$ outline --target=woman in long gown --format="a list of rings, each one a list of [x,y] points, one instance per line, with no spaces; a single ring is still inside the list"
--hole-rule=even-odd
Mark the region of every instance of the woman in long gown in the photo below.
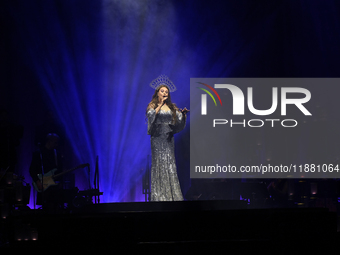
[[[184,129],[186,122],[186,114],[188,111],[185,107],[183,110],[178,108],[171,101],[168,85],[160,85],[156,90],[147,108],[148,128],[148,135],[151,135],[152,166],[151,169],[151,201],[182,201],[183,198],[178,179],[175,159],[174,146],[174,139],[173,135]]]

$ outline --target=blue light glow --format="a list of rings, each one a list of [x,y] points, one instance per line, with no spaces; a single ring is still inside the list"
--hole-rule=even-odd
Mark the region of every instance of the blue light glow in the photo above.
[[[172,99],[180,108],[189,107],[190,77],[339,77],[337,65],[340,54],[336,1],[332,1],[319,5],[318,1],[308,1],[308,5],[300,1],[266,1],[266,4],[254,1],[234,1],[102,0],[67,0],[21,1],[5,1],[3,10],[9,53],[3,54],[9,61],[2,65],[12,67],[6,82],[13,84],[12,97],[0,96],[12,106],[25,108],[23,112],[34,119],[35,110],[42,103],[33,101],[37,93],[31,83],[37,83],[44,98],[44,105],[52,109],[65,127],[69,143],[74,155],[64,155],[71,158],[69,167],[88,162],[91,166],[91,175],[87,174],[86,169],[75,172],[78,189],[87,189],[89,177],[92,185],[96,155],[99,155],[100,188],[104,193],[100,202],[144,201],[141,177],[145,168],[147,156],[150,152],[150,142],[146,130],[145,111],[153,93],[148,83],[161,74],[166,74],[174,83],[178,90],[172,94]],[[190,185],[189,172],[189,135],[190,116],[185,131],[176,135],[176,155],[179,177],[184,195]],[[22,144],[19,167],[29,181],[27,172],[33,147],[30,136],[34,125],[27,116],[25,120],[26,139]],[[263,149],[259,157],[265,158],[267,150]],[[12,98],[21,99],[17,106]],[[262,148],[266,148],[266,141],[262,141]]]

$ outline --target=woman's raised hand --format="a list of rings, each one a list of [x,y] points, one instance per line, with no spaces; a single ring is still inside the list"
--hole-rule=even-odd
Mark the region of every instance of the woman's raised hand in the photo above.
[[[185,114],[190,111],[190,109],[189,111],[186,107],[183,109],[178,109],[184,114]]]

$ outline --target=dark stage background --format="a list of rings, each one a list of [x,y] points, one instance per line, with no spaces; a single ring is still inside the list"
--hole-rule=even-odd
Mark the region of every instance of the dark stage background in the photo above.
[[[26,182],[31,182],[28,172],[32,154],[36,147],[34,141],[36,126],[43,124],[45,113],[49,110],[53,112],[55,119],[60,125],[65,168],[70,168],[81,163],[91,163],[90,177],[85,169],[74,171],[77,188],[87,190],[89,178],[93,182],[96,155],[99,156],[100,188],[104,193],[101,202],[145,201],[142,192],[142,176],[147,164],[147,156],[150,152],[150,143],[146,128],[145,109],[154,91],[148,86],[152,80],[163,73],[169,76],[179,90],[172,94],[172,99],[180,108],[189,107],[190,77],[339,77],[340,42],[339,25],[340,2],[329,0],[325,1],[311,0],[216,1],[194,0],[178,1],[94,0],[4,0],[0,2],[1,24],[1,73],[0,108],[7,109],[11,121],[23,126],[24,132],[17,149],[16,174],[24,175]],[[187,192],[191,184],[189,173],[189,119],[188,125],[184,131],[176,135],[176,154],[178,173],[183,193]]]

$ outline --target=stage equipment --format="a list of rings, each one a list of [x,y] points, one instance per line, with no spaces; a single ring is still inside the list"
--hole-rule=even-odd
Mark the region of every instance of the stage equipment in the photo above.
[[[98,156],[97,154],[96,161],[95,175],[94,178],[94,189],[97,190],[98,190],[98,194],[99,194],[99,169]],[[99,195],[97,195],[95,197],[95,203],[100,203],[100,199]],[[103,194],[102,192],[101,194]]]
[[[0,181],[0,214],[1,218],[6,219],[14,210],[19,209],[27,208],[27,204],[29,203],[30,197],[31,186],[29,184],[24,182],[24,177],[20,175],[17,175],[12,172],[1,171],[3,174]]]
[[[150,179],[151,175],[150,166],[150,155],[147,155],[147,160],[146,169],[143,176],[143,186],[142,184],[143,189],[143,193],[145,196],[145,202],[150,201],[150,196],[151,192],[150,187]]]
[[[57,182],[56,184],[55,179],[63,175],[80,168],[84,168],[85,166],[89,167],[89,166],[88,162],[87,164],[82,164],[78,166],[68,170],[62,172],[62,173],[55,175],[54,174],[57,170],[57,168],[53,169],[47,173],[43,175],[42,174],[38,174],[38,177],[41,181],[43,186],[43,190],[45,190],[49,188],[51,186],[57,185]],[[36,186],[38,185],[34,182],[33,181],[33,185],[36,191],[41,192],[43,191]]]
[[[79,191],[76,195],[73,200],[72,203],[73,206],[77,208],[79,208],[85,205],[93,204],[93,197],[98,197],[98,201],[100,195],[103,195],[103,192],[99,192],[99,190],[97,189],[87,189],[89,190]],[[97,200],[95,200],[95,204],[97,204]]]

